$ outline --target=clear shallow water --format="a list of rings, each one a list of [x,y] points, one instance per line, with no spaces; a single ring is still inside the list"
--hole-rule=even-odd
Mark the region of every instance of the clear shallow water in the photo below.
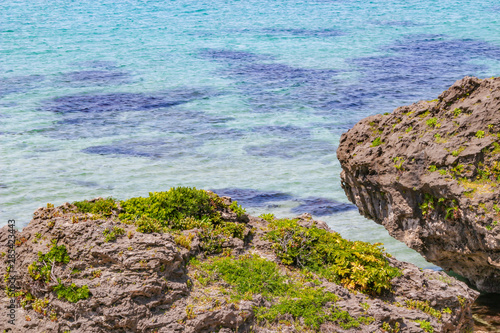
[[[194,186],[233,195],[253,214],[271,211],[280,216],[291,216],[307,211],[324,220],[345,237],[383,243],[398,259],[412,262],[422,267],[432,267],[416,253],[390,237],[383,227],[363,218],[348,203],[339,182],[340,167],[335,152],[341,134],[367,115],[392,111],[396,107],[424,99],[433,99],[456,80],[466,75],[485,77],[500,75],[500,8],[495,1],[380,1],[219,1],[86,1],[74,2],[33,0],[0,3],[0,168],[0,225],[6,224],[8,219],[16,219],[18,228],[26,226],[36,208],[50,202],[55,204],[99,196],[112,196],[122,199],[168,189],[173,186]]]

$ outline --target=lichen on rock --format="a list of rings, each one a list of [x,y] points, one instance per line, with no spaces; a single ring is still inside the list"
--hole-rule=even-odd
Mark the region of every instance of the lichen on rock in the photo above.
[[[472,284],[482,291],[500,293],[500,82],[500,78],[482,79],[465,77],[454,84],[435,100],[419,102],[409,106],[400,107],[390,114],[372,116],[362,120],[341,137],[337,155],[343,170],[341,175],[342,185],[350,201],[357,205],[361,214],[383,225],[393,237],[403,242],[420,253],[429,261],[447,270],[451,270],[469,279]]]

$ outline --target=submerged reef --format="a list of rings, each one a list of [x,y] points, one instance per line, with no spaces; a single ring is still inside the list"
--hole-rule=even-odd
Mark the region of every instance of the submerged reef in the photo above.
[[[209,191],[180,187],[142,197],[120,201],[110,198],[100,198],[39,208],[28,226],[16,234],[16,263],[14,267],[8,265],[7,226],[0,232],[0,269],[6,276],[0,283],[4,292],[0,300],[3,309],[7,309],[12,299],[16,305],[14,325],[6,324],[2,327],[10,332],[299,332],[464,332],[471,329],[471,305],[479,294],[443,272],[421,269],[393,258],[378,244],[346,240],[322,222],[313,220],[308,213],[292,219],[280,219],[271,214],[264,214],[259,217],[250,216],[237,202]],[[15,289],[10,282],[15,277]]]
[[[341,175],[342,185],[350,201],[357,205],[361,214],[383,225],[393,237],[403,242],[420,253],[429,261],[447,270],[451,270],[465,277],[481,291],[500,293],[500,78],[483,79],[465,77],[454,84],[436,99],[398,108],[392,114],[376,115],[364,119],[342,136],[337,154],[343,170]]]

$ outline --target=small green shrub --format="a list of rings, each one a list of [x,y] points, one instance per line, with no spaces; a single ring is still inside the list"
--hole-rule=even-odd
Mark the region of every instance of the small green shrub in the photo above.
[[[156,192],[150,193],[148,198],[138,197],[129,199],[120,203],[125,213],[120,214],[120,219],[129,220],[134,220],[142,216],[153,218],[162,221],[167,221],[174,226],[178,222],[187,217],[193,217],[199,219],[206,217],[215,218],[219,216],[216,211],[217,203],[206,191],[194,188],[182,187],[177,187],[165,192]]]
[[[103,233],[105,237],[105,242],[108,242],[116,240],[119,235],[121,235],[125,234],[125,230],[122,228],[115,226],[111,229],[105,228],[103,232]]]
[[[440,127],[440,124],[438,124],[437,119],[438,118],[433,117],[429,119],[426,122],[427,126],[431,127],[432,128],[436,128]]]
[[[429,301],[424,302],[415,300],[414,300],[409,299],[405,300],[406,307],[410,309],[417,309],[422,311],[426,313],[439,319],[441,319],[442,315],[443,314],[439,311],[431,307]]]
[[[394,166],[398,171],[404,171],[403,165],[405,161],[405,159],[401,157],[395,157],[393,158]]]
[[[425,193],[424,194],[424,199],[422,203],[419,207],[420,207],[422,214],[424,218],[428,217],[435,209],[436,199],[431,194]]]
[[[87,200],[81,201],[76,201],[72,203],[77,207],[79,212],[86,213],[99,214],[108,217],[112,215],[113,211],[117,209],[117,206],[114,199],[110,197],[105,199],[101,198],[93,202]]]
[[[438,170],[437,169],[436,165],[430,165],[428,168],[428,169],[430,172],[434,172]]]
[[[44,254],[41,252],[38,253],[38,261],[31,263],[28,267],[28,271],[31,277],[36,280],[43,278],[47,284],[51,279],[50,273],[51,275],[52,266],[56,263],[60,263],[67,264],[70,260],[69,256],[66,249],[65,245],[56,246],[55,243],[48,253]]]
[[[453,111],[454,117],[458,117],[462,112],[462,110],[458,108],[455,108]]]
[[[490,152],[493,154],[500,154],[500,144],[496,142],[493,142],[493,150]]]
[[[141,216],[136,219],[135,224],[137,227],[136,231],[143,233],[162,233],[166,230],[167,226],[165,222],[164,224],[163,222],[156,219],[145,216]]]
[[[371,146],[374,147],[380,146],[380,145],[384,143],[382,142],[380,137],[376,137],[378,138],[375,138],[372,142]]]
[[[400,330],[400,326],[399,322],[397,322],[394,324],[394,328],[388,323],[387,322],[383,322],[382,326],[382,330],[389,333],[398,333]]]
[[[275,218],[274,214],[270,213],[264,213],[266,214],[261,214],[259,217],[267,221],[268,222],[272,222]]]
[[[222,248],[224,243],[228,238],[232,237],[236,237],[242,239],[244,238],[245,225],[243,224],[231,222],[223,222],[215,226],[213,225],[209,225],[203,228],[199,234],[201,242],[200,246],[203,251],[208,254],[213,253],[220,253],[224,250]]]
[[[397,268],[390,266],[385,256],[385,252],[379,248],[380,243],[372,244],[358,241],[352,242],[343,238],[337,233],[330,232],[313,226],[309,228],[301,227],[296,220],[288,219],[275,219],[269,225],[270,230],[266,236],[268,240],[272,241],[275,254],[284,264],[307,268],[334,282],[343,284],[346,288],[358,290],[362,292],[375,294],[391,288],[391,279],[402,274]]]
[[[46,298],[42,299],[38,298],[35,298],[32,304],[32,307],[34,311],[43,315],[46,315],[47,313],[47,309],[46,309],[49,303],[49,300]]]
[[[165,192],[156,192],[150,193],[148,198],[138,197],[129,199],[125,201],[121,201],[121,206],[124,212],[118,216],[122,220],[135,222],[143,218],[147,219],[140,221],[146,223],[149,227],[140,228],[146,230],[158,230],[167,226],[175,230],[186,230],[185,222],[188,217],[197,220],[209,220],[214,223],[220,222],[220,213],[216,210],[224,207],[222,200],[215,194],[211,195],[205,191],[187,187],[177,187]]]
[[[422,119],[426,117],[430,114],[430,111],[426,110],[428,111],[426,111],[418,116],[420,117],[418,118],[422,118]]]
[[[452,151],[452,155],[455,157],[457,157],[461,152],[465,150],[465,147],[461,147],[457,150]]]
[[[169,231],[174,232],[195,229],[202,229],[199,233],[201,249],[206,253],[220,253],[226,240],[231,237],[244,238],[246,225],[240,223],[226,222],[221,219],[220,210],[227,208],[231,209],[240,217],[246,212],[235,200],[229,207],[223,203],[222,199],[215,194],[194,188],[180,187],[172,188],[166,192],[151,192],[148,198],[137,197],[120,202],[124,212],[118,216],[123,222],[132,221],[136,226],[138,232],[149,233],[156,232],[160,233]],[[183,246],[189,246],[188,242],[182,241]]]
[[[191,250],[191,243],[194,237],[194,235],[193,234],[189,234],[188,236],[181,234],[174,236],[174,241],[175,241],[177,245],[181,246],[189,250],[190,248]]]
[[[58,281],[58,285],[54,286],[53,289],[57,294],[58,298],[59,299],[63,298],[70,302],[75,303],[81,300],[86,299],[90,297],[90,293],[87,285],[83,285],[83,286],[78,288],[73,282],[70,286],[64,286],[59,279]]]
[[[414,322],[418,323],[420,326],[425,332],[432,333],[434,332],[434,328],[432,326],[430,322],[423,320],[414,320]]]
[[[485,132],[481,130],[480,130],[476,132],[475,136],[480,139],[483,138],[484,138],[485,134]]]
[[[242,216],[246,213],[246,210],[241,207],[243,206],[239,205],[238,205],[237,201],[233,201],[230,205],[229,208],[234,212],[237,214],[238,218]]]

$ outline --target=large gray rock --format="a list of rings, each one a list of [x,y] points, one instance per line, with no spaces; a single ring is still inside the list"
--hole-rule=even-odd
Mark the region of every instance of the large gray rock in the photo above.
[[[481,291],[500,293],[500,78],[482,79],[466,77],[455,84],[433,101],[423,101],[396,109],[392,114],[372,116],[362,120],[341,137],[337,154],[343,170],[341,175],[342,185],[350,201],[357,205],[361,214],[383,225],[393,237],[403,242],[420,253],[429,261],[447,270],[451,270],[466,277]]]
[[[197,271],[186,263],[195,254],[202,261],[207,259],[199,249],[200,240],[196,229],[184,231],[185,236],[193,239],[187,249],[174,235],[157,233],[143,234],[135,230],[135,226],[121,223],[116,218],[116,214],[105,219],[95,219],[86,214],[78,213],[74,205],[67,204],[54,208],[41,208],[35,212],[33,220],[25,229],[17,234],[16,259],[17,286],[38,299],[21,306],[17,300],[15,325],[9,325],[5,319],[0,322],[0,328],[13,332],[224,332],[303,332],[300,327],[296,328],[293,320],[284,325],[280,322],[265,324],[255,320],[255,306],[271,307],[273,301],[256,294],[250,300],[230,301],[225,288],[229,286],[222,281],[218,284],[204,287],[196,280]],[[440,272],[419,269],[414,265],[387,258],[392,266],[400,268],[403,274],[392,281],[392,290],[376,297],[354,292],[322,278],[320,287],[339,296],[336,306],[354,317],[373,317],[372,321],[359,327],[343,328],[335,321],[327,321],[316,331],[325,332],[379,332],[385,325],[400,326],[400,332],[423,332],[418,320],[429,322],[435,332],[462,332],[472,327],[471,306],[478,294],[464,284]],[[238,217],[233,211],[222,211],[223,219],[230,221],[245,221],[247,236],[244,240],[229,237],[223,246],[235,255],[253,254],[277,261],[269,241],[265,237],[268,221],[249,216]],[[50,284],[35,280],[29,273],[29,265],[38,260],[38,252],[47,253],[54,243],[66,246],[70,262],[54,264]],[[52,287],[56,285],[57,277],[67,284],[74,283],[77,287],[88,285],[90,297],[74,303],[58,298]],[[299,217],[302,227],[316,226],[329,231],[325,223],[313,221],[309,215],[305,214]],[[115,227],[124,228],[124,234],[117,236],[115,240],[105,242],[104,231]],[[7,252],[7,226],[0,230],[0,252]],[[3,293],[0,299],[1,313],[6,312],[11,300]],[[0,270],[5,273],[7,261],[5,255],[0,262]],[[425,311],[417,305],[426,303],[430,307]],[[6,288],[5,280],[0,280],[0,288]]]

